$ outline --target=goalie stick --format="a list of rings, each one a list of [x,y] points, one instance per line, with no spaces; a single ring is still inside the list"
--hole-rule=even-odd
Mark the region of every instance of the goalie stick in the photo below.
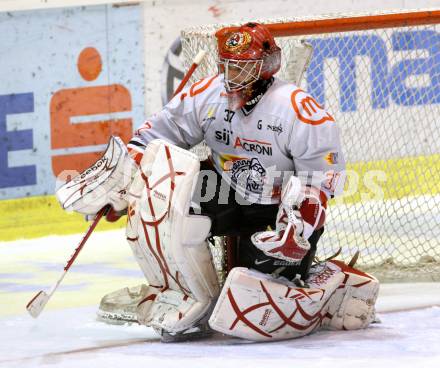
[[[194,72],[202,61],[206,54],[206,50],[200,50],[194,58],[192,64],[185,75],[181,82],[174,92],[172,97],[176,96],[184,87]]]
[[[66,274],[72,265],[88,239],[96,227],[102,217],[107,211],[110,207],[106,206],[101,209],[95,217],[92,223],[79,244],[75,251],[71,257],[68,261],[61,276],[56,283],[50,290],[47,294],[45,291],[39,291],[29,302],[26,307],[27,310],[32,317],[37,318],[40,314],[49,300],[56,290],[64,278]]]
[[[55,292],[82,249],[90,236],[103,216],[110,210],[110,206],[105,206],[98,212],[89,228],[83,237],[80,243],[71,257],[68,261],[61,276],[53,286],[48,293],[42,290],[37,293],[29,302],[26,306],[26,309],[33,318],[37,318],[41,313],[49,300]],[[206,54],[206,51],[200,50],[194,59],[192,64],[174,93],[173,97],[182,90],[198,66],[202,61]]]

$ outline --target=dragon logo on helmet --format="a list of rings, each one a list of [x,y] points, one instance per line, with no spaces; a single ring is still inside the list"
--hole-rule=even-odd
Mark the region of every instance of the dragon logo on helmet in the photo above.
[[[226,39],[224,47],[226,51],[233,53],[240,53],[248,49],[251,43],[252,39],[251,35],[247,32],[243,31],[245,32],[237,32],[233,33]]]

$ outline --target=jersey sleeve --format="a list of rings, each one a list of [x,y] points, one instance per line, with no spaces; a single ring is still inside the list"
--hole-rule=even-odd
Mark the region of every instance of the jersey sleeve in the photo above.
[[[292,102],[296,115],[288,145],[293,159],[296,173],[304,185],[310,185],[318,188],[326,194],[327,198],[331,198],[342,193],[345,182],[345,160],[341,147],[340,134],[339,129],[333,117],[324,109],[308,94],[302,90],[298,90],[299,92],[292,94]]]
[[[188,149],[196,145],[202,141],[204,137],[203,129],[200,124],[198,109],[203,103],[204,98],[203,93],[209,86],[215,77],[207,79],[204,79],[185,89],[178,94],[159,112],[147,118],[145,122],[136,130],[134,135],[128,145],[128,148],[137,152],[142,153],[148,143],[155,139],[162,139],[182,148]]]

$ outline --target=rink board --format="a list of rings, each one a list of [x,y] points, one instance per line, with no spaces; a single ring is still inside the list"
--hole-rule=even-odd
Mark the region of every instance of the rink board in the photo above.
[[[341,199],[330,201],[331,205],[343,204],[355,204],[364,201],[384,201],[382,206],[395,206],[391,200],[408,196],[419,196],[440,194],[440,181],[438,177],[440,170],[440,155],[433,155],[410,158],[370,162],[361,162],[348,165],[348,182],[346,186],[347,193]],[[27,198],[4,200],[0,201],[0,241],[7,241],[25,238],[32,238],[51,235],[61,235],[82,232],[86,227],[82,216],[77,214],[63,212],[54,196],[38,196]],[[103,230],[113,229],[124,226],[124,218],[115,224],[102,223],[99,228]],[[373,178],[374,184],[364,179],[367,172],[382,173]],[[375,191],[379,185],[381,191]],[[423,180],[419,179],[423,174]],[[418,168],[414,172],[414,167]]]

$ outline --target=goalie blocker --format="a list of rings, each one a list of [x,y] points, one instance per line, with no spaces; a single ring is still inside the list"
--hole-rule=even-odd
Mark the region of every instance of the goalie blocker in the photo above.
[[[118,211],[127,208],[128,216],[126,235],[135,257],[148,282],[130,297],[130,289],[114,295],[113,306],[118,305],[118,296],[122,295],[128,304],[135,302],[130,309],[121,301],[119,309],[133,313],[126,318],[154,328],[162,335],[163,341],[191,338],[206,333],[208,319],[212,329],[230,335],[252,340],[273,340],[299,337],[321,328],[353,329],[366,327],[374,318],[374,304],[377,297],[378,283],[375,278],[336,261],[331,261],[314,267],[307,281],[310,287],[302,288],[287,280],[244,268],[235,268],[231,271],[221,292],[206,239],[209,234],[211,223],[208,217],[189,214],[190,203],[193,193],[193,179],[198,175],[199,165],[197,157],[192,153],[159,140],[152,141],[147,147],[139,168],[135,167],[122,142],[116,138],[111,138],[108,150],[101,160],[112,164],[105,165],[112,170],[103,170],[90,176],[90,169],[60,189],[57,194],[63,208],[69,208],[88,215],[94,215],[104,204],[112,204]],[[77,189],[80,182],[88,185],[81,198]]]

